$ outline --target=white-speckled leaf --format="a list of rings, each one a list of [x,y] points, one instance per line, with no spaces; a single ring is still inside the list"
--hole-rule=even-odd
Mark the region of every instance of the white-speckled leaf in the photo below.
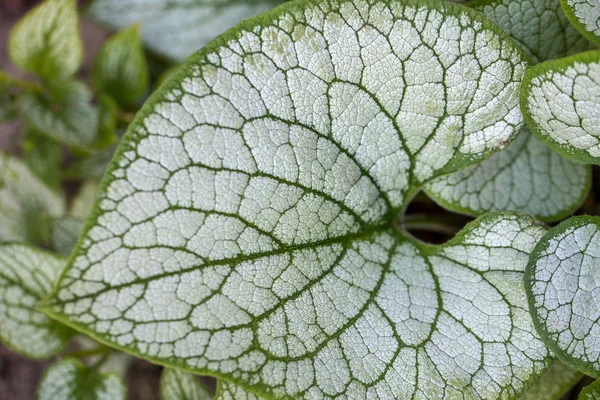
[[[584,376],[581,372],[566,365],[559,361],[555,361],[539,380],[522,396],[521,400],[559,400],[580,381]]]
[[[99,373],[98,371],[89,369],[76,359],[66,358],[51,365],[46,371],[39,384],[37,393],[36,400],[126,400],[126,389],[122,380],[118,375],[111,373]]]
[[[6,244],[0,246],[0,341],[14,350],[30,358],[36,359],[49,358],[64,349],[71,336],[71,330],[35,309],[37,303],[49,294],[53,285],[66,261],[49,253],[22,244]]]
[[[79,31],[79,22],[77,12],[77,5],[75,0],[46,0],[25,15],[12,29],[8,45],[9,54],[13,63],[24,71],[34,73],[50,80],[67,78],[75,74],[81,64],[83,56],[83,49]]]
[[[162,372],[160,384],[161,400],[210,400],[214,398],[207,389],[202,385],[197,376],[191,374],[178,369],[166,368]]]
[[[62,195],[49,188],[32,173],[22,161],[0,152],[0,242],[6,242],[11,241],[38,244],[47,242],[50,218],[61,216],[65,210],[65,201]]]
[[[573,164],[542,144],[525,129],[507,149],[476,166],[440,178],[426,187],[426,192],[445,208],[470,215],[479,215],[487,211],[516,210],[533,214],[547,222],[563,218],[579,207],[588,192],[591,180],[591,167]],[[537,61],[552,59],[592,49],[593,45],[574,28],[563,13],[559,0],[479,0],[470,5],[500,27],[514,39]]]
[[[532,214],[545,221],[552,221],[562,219],[570,214],[581,205],[589,191],[591,182],[591,170],[589,166],[576,164],[561,156],[540,142],[526,129],[524,129],[506,150],[493,155],[482,163],[454,173],[443,176],[426,185],[425,189],[428,195],[445,208],[457,212],[472,215],[479,215],[489,211],[508,210],[517,210]]]
[[[600,44],[600,1],[596,0],[561,0],[562,5],[565,13],[576,28],[584,35],[596,44]]]
[[[223,380],[219,380],[217,387],[217,391],[216,400],[258,400],[261,398],[256,395],[252,393],[246,391],[240,387],[232,383]]]
[[[126,134],[103,182],[95,212],[69,265],[44,309],[52,315],[106,343],[163,364],[220,377],[266,397],[315,398],[343,396],[350,398],[463,398],[515,398],[548,366],[547,350],[536,334],[527,310],[522,278],[527,256],[545,230],[530,218],[510,214],[494,215],[479,220],[446,246],[427,246],[394,229],[396,219],[425,181],[475,163],[503,146],[521,126],[517,88],[528,63],[526,54],[497,28],[472,9],[440,2],[335,1],[294,2],[239,26],[190,59],[147,103]]]
[[[567,56],[595,48],[570,22],[562,10],[560,0],[477,0],[469,5],[481,12],[489,19],[500,27],[521,45],[536,62],[540,62]]]
[[[583,216],[569,219],[547,233],[536,246],[527,267],[526,278],[526,286],[531,312],[537,329],[547,345],[565,363],[595,377],[600,377],[600,302],[598,298],[600,291],[600,218]]]
[[[597,380],[583,389],[578,398],[578,400],[600,400],[600,380]]]
[[[559,153],[579,163],[600,163],[600,51],[592,51],[536,65],[527,72],[521,88],[522,102],[521,106],[528,126],[540,140]]]
[[[242,20],[267,11],[279,4],[285,0],[249,0],[245,1],[229,0],[94,0],[90,6],[89,13],[94,19],[112,29],[121,29],[136,23],[140,23],[142,28],[142,38],[149,48],[174,60],[183,60],[191,54],[204,46],[211,40]]]

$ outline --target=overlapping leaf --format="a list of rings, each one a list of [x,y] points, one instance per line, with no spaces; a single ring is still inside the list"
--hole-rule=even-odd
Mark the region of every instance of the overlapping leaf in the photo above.
[[[586,387],[580,394],[578,399],[581,400],[600,400],[600,380],[596,380],[596,381]]]
[[[600,45],[600,3],[596,0],[561,0],[565,12],[575,27],[583,34],[595,43]]]
[[[45,373],[39,385],[36,398],[38,400],[126,400],[126,389],[120,377],[115,374],[109,373],[99,373],[98,371],[88,368],[76,359],[67,358],[51,365]]]
[[[71,336],[71,331],[63,325],[54,321],[35,309],[37,303],[49,294],[51,288],[65,264],[65,260],[40,250],[23,245],[16,244],[0,245],[0,341],[16,351],[30,358],[38,359],[51,357],[61,351],[66,345]]]
[[[563,158],[540,143],[525,129],[520,135],[506,150],[471,168],[439,178],[425,188],[427,193],[443,206],[451,210],[478,216],[486,211],[505,210],[519,210],[535,215],[544,220],[551,221],[563,218],[579,207],[588,192],[591,179],[589,167],[575,164]],[[559,0],[479,0],[471,5],[513,37],[537,62],[552,59],[588,50],[593,47],[570,23],[562,11]]]
[[[559,361],[555,361],[552,365],[540,379],[522,396],[521,400],[559,400],[580,381],[584,376],[581,372],[566,365]]]
[[[583,53],[553,61],[548,61],[533,67],[527,73],[522,86],[522,108],[528,125],[538,138],[554,150],[578,162],[600,164],[600,51]]]
[[[600,302],[597,298],[600,294],[600,271],[598,267],[600,259],[600,217],[573,217],[547,233],[537,245],[531,256],[526,275],[526,287],[528,294],[531,312],[538,331],[548,346],[559,356],[562,361],[594,377],[600,377]]]
[[[494,155],[480,164],[439,178],[427,185],[426,190],[429,195],[444,207],[450,210],[471,215],[478,215],[491,210],[516,210],[525,211],[547,221],[557,220],[569,215],[581,204],[589,191],[591,180],[591,172],[588,166],[574,164],[539,142],[528,130],[524,129],[506,150]]]
[[[285,0],[250,0],[246,1],[228,0],[174,0],[167,2],[160,0],[93,0],[89,12],[95,19],[113,29],[122,29],[135,23],[141,23],[143,39],[150,48],[159,53],[176,60],[183,60],[188,56],[205,45],[211,40],[244,19],[264,12],[283,2]]]
[[[33,243],[37,244],[44,243],[48,240],[50,218],[61,216],[65,210],[65,201],[62,195],[49,188],[32,173],[23,162],[13,157],[0,153],[0,242],[12,241]]]
[[[522,279],[527,256],[545,230],[532,219],[514,214],[492,215],[477,221],[446,246],[427,246],[394,229],[395,221],[424,182],[479,161],[502,147],[522,125],[516,92],[528,63],[526,55],[506,35],[476,12],[453,4],[355,0],[293,3],[236,28],[194,56],[165,84],[137,116],[107,173],[94,212],[80,245],[45,308],[48,313],[106,343],[167,365],[219,376],[267,397],[317,398],[339,396],[393,398],[515,398],[548,364],[547,350],[535,332],[526,305]]]

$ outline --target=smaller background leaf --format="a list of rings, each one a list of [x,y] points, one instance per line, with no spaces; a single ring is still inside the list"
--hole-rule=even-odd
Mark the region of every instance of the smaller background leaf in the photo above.
[[[51,220],[51,245],[53,249],[61,255],[68,256],[76,244],[80,233],[85,221],[75,217],[62,217]]]
[[[46,79],[64,79],[73,75],[78,69],[81,63],[83,55],[83,49],[79,31],[79,24],[75,0],[46,0],[27,14],[14,27],[10,35],[8,51],[13,62],[21,69],[41,76]]]
[[[118,375],[111,373],[102,374],[93,369],[89,369],[80,362],[74,359],[68,358],[51,365],[45,373],[38,388],[37,400],[124,400],[126,397],[126,389],[121,379]]]
[[[197,376],[191,374],[177,369],[168,368],[164,368],[161,378],[160,388],[162,400],[209,400],[214,398],[207,389],[202,385]]]
[[[22,96],[20,103],[20,109],[28,123],[44,134],[64,144],[81,148],[90,148],[95,145],[98,135],[99,112],[92,104],[92,94],[85,84],[77,81],[71,81],[50,85],[50,93],[27,93]]]
[[[63,216],[66,207],[63,195],[46,186],[22,161],[13,157],[0,153],[0,241],[16,241],[37,244],[47,244],[49,233],[49,218]]]
[[[55,189],[59,188],[61,175],[61,169],[63,157],[62,148],[60,144],[51,138],[40,133],[31,126],[27,126],[25,136],[22,142],[22,155],[30,169],[46,184]]]
[[[582,392],[580,394],[578,400],[600,400],[600,379],[595,381],[591,384],[584,388]]]
[[[0,245],[0,340],[14,350],[30,358],[38,359],[51,357],[63,350],[72,335],[72,331],[65,326],[49,318],[35,309],[37,303],[47,295],[65,264],[65,260],[43,251],[19,244]]]
[[[521,106],[527,125],[536,136],[551,149],[576,162],[600,164],[600,126],[598,122],[598,112],[600,108],[600,51],[592,51],[541,63],[529,69],[525,75],[521,88]]]
[[[555,361],[533,386],[522,396],[521,400],[558,400],[572,388],[585,376],[580,372],[570,367],[559,361]]]
[[[135,104],[144,94],[148,88],[149,80],[148,68],[139,34],[139,25],[134,25],[116,34],[108,40],[100,51],[94,63],[93,72],[94,85],[99,92],[109,95],[122,107],[129,107]]]

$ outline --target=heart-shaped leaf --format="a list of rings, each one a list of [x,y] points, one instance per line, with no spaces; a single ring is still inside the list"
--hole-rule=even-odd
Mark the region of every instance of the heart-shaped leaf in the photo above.
[[[522,85],[522,108],[527,124],[538,138],[554,150],[576,162],[600,164],[600,51],[593,51],[579,54],[561,59],[542,63],[535,66],[528,71]]]
[[[531,312],[537,329],[545,342],[562,361],[592,376],[600,377],[600,302],[598,298],[600,291],[598,283],[600,279],[600,217],[573,217],[549,231],[535,247],[526,271],[526,286]]]
[[[36,359],[47,358],[59,353],[66,345],[71,337],[72,331],[63,325],[58,323],[35,309],[36,305],[40,300],[48,295],[66,261],[49,253],[28,246],[17,244],[0,245],[0,341],[16,351],[30,358]]]
[[[100,373],[96,370],[88,368],[76,359],[66,358],[51,365],[46,371],[40,382],[35,400],[126,400],[126,389],[121,379],[118,375],[111,373]]]
[[[20,68],[25,71],[37,74],[48,80],[70,78],[78,69],[83,59],[83,49],[79,31],[79,23],[75,0],[46,0],[32,10],[21,20],[14,27],[11,32],[8,49],[12,61]]]
[[[142,30],[142,38],[149,48],[172,59],[183,60],[192,53],[205,45],[211,40],[244,19],[265,12],[286,0],[251,0],[247,1],[231,0],[173,0],[166,2],[162,0],[94,0],[90,7],[89,12],[93,18],[112,29],[118,30],[140,22]]]
[[[530,218],[507,213],[481,218],[445,246],[429,246],[394,228],[413,195],[430,179],[480,161],[503,146],[522,126],[517,90],[529,60],[525,53],[495,26],[471,9],[437,2],[337,1],[293,2],[237,27],[189,59],[146,104],[126,134],[109,169],[80,244],[45,308],[48,313],[106,343],[160,363],[218,376],[266,397],[316,398],[332,396],[402,398],[479,397],[489,399],[516,397],[549,365],[547,350],[535,332],[526,307],[522,278],[527,256],[545,230]]]

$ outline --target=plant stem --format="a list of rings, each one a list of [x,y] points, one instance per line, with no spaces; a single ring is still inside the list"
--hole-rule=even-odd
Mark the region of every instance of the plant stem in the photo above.
[[[3,74],[0,78],[6,82],[20,88],[24,90],[40,92],[43,92],[43,88],[39,84],[23,79],[16,77],[11,75]]]
[[[409,231],[414,230],[428,231],[451,235],[454,235],[461,227],[454,218],[445,218],[439,215],[433,218],[425,214],[415,214],[413,215],[407,215],[401,223],[404,229]]]

